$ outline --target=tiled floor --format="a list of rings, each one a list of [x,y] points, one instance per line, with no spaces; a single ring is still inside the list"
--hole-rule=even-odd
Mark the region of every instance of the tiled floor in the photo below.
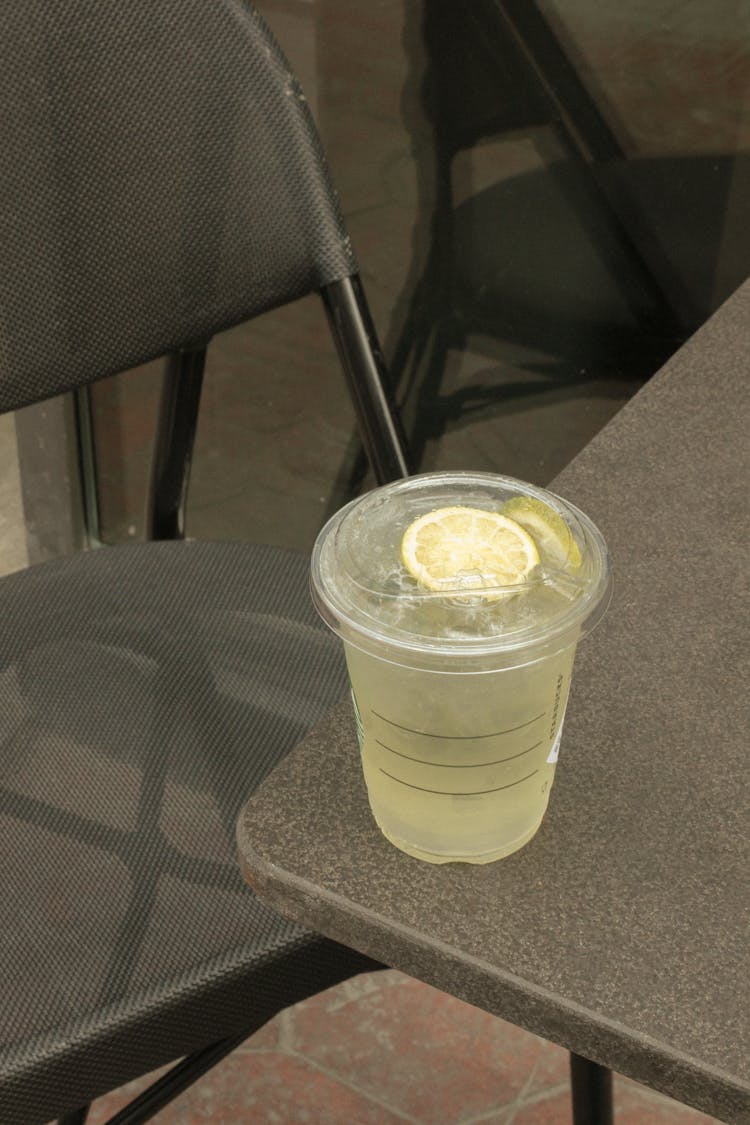
[[[160,1125],[358,1125],[555,1125],[571,1122],[566,1051],[395,971],[363,975],[281,1013],[208,1075],[153,1119]],[[714,1120],[617,1077],[615,1085],[616,1125],[708,1125]],[[136,1094],[143,1083],[135,1083],[97,1102],[89,1118],[90,1125],[104,1125],[111,1113]]]

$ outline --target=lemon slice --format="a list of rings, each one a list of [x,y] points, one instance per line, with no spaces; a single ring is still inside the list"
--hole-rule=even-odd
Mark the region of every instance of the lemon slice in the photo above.
[[[544,562],[570,570],[577,570],[583,564],[580,550],[568,525],[559,513],[539,499],[527,496],[518,496],[505,503],[502,508],[502,513],[518,523],[533,536]]]
[[[406,530],[401,545],[402,562],[410,574],[426,588],[437,591],[460,590],[480,590],[494,587],[520,584],[540,560],[536,545],[527,531],[511,518],[496,512],[460,506],[435,509],[416,519]]]

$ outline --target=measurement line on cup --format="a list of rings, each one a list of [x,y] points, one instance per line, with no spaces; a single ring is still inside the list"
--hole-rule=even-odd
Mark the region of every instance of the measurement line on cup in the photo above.
[[[475,740],[495,737],[520,730],[540,720],[546,716],[546,711],[523,723],[513,728],[477,735],[457,735],[439,734],[427,732],[405,726],[394,721],[373,710],[372,714],[383,721],[404,731],[430,738],[456,740]]]
[[[378,745],[399,757],[420,764],[442,768],[477,768],[496,765],[517,759],[527,754],[536,749],[543,744],[544,740],[540,740],[532,746],[517,754],[502,759],[489,762],[471,763],[440,763],[428,760],[424,760],[413,757],[396,750],[377,739],[375,739]]]
[[[446,791],[430,789],[418,786],[400,779],[380,768],[380,772],[391,779],[403,785],[416,790],[437,795],[468,796],[483,795],[496,792],[516,786],[536,775],[539,771],[535,770],[524,777],[506,785],[481,791],[465,792]]]

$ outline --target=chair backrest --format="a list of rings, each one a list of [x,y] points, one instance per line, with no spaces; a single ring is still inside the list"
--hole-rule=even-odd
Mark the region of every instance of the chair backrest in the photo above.
[[[190,344],[259,313],[353,274],[357,270],[316,131],[304,98],[279,47],[255,10],[240,0],[4,0],[0,48],[0,412],[36,401]]]

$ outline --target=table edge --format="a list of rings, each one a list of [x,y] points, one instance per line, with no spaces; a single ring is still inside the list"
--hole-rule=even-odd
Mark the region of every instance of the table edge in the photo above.
[[[237,822],[238,857],[243,878],[264,902],[292,921],[504,1019],[529,1032],[601,1064],[686,1105],[735,1125],[750,1123],[750,1084],[739,1083],[735,1078],[595,1012],[466,952],[456,953],[452,947],[413,928],[370,912],[333,892],[286,871],[259,855],[252,846],[245,828],[249,802],[243,807]],[[504,1003],[491,1005],[476,998],[491,979]],[[446,965],[458,967],[458,986],[447,982]],[[464,985],[467,969],[478,985],[477,993]],[[394,944],[400,955],[393,958]],[[412,950],[420,950],[417,957],[410,955]],[[343,929],[333,921],[345,922]]]

